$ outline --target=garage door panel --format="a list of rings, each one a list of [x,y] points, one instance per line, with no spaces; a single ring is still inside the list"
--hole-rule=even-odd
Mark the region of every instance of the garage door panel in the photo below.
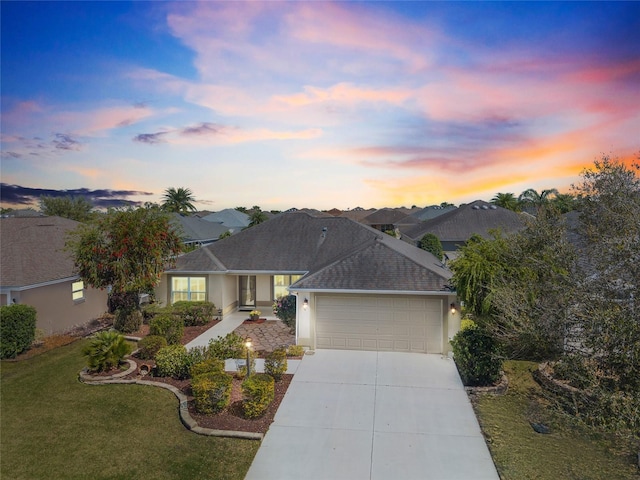
[[[330,295],[323,296],[319,295],[316,299],[316,345],[320,348],[352,349],[440,353],[442,337],[442,301],[438,299],[430,299],[418,297],[380,296]]]

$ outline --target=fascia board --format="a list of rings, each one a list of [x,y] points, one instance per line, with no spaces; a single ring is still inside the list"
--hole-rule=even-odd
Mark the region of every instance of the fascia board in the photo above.
[[[456,291],[450,291],[446,290],[440,291],[414,291],[392,290],[374,290],[352,289],[322,289],[300,288],[293,288],[289,287],[290,292],[328,293],[346,294],[373,294],[396,295],[409,295],[434,296],[455,295]]]

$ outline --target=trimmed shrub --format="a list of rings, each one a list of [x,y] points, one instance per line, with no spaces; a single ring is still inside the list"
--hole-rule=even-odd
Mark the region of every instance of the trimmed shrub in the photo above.
[[[141,311],[137,309],[132,310],[122,309],[118,309],[115,313],[114,328],[120,332],[125,333],[132,333],[139,330],[143,322],[143,315]]]
[[[95,372],[107,371],[118,366],[125,356],[131,353],[132,347],[120,333],[113,331],[104,331],[95,335],[89,344],[83,348],[83,353],[87,358],[87,365],[90,371]]]
[[[247,375],[246,358],[246,348],[245,350],[244,357],[236,360],[237,370],[235,376],[240,379],[244,379]],[[250,363],[250,368],[252,373],[255,373],[256,369],[256,361],[257,353],[254,351],[250,351],[249,359]],[[243,365],[237,365],[239,364],[238,360],[243,360]]]
[[[287,349],[284,347],[277,348],[266,356],[264,365],[265,373],[272,376],[276,381],[280,381],[282,375],[286,373],[288,365],[287,362]]]
[[[0,358],[15,358],[16,356],[29,348],[35,339],[37,313],[35,308],[28,305],[18,304],[14,304],[0,307]]]
[[[208,346],[208,355],[211,357],[223,360],[230,358],[237,359],[241,359],[246,357],[246,352],[245,339],[232,332],[223,337],[218,337],[215,339],[211,339]]]
[[[139,350],[137,355],[141,359],[153,359],[158,351],[162,348],[166,347],[168,344],[166,340],[163,336],[155,335],[150,335],[146,337],[141,339],[138,343]]]
[[[175,315],[182,319],[185,326],[200,326],[209,323],[213,318],[217,309],[214,304],[210,302],[200,301],[180,301],[172,304],[172,310]]]
[[[243,396],[244,396],[242,405],[245,416],[249,418],[256,418],[263,414],[274,399],[275,395],[275,383],[274,378],[266,374],[256,374],[246,378],[242,385]]]
[[[190,377],[193,379],[201,375],[206,373],[219,372],[225,372],[225,361],[215,358],[209,358],[194,364],[190,367]]]
[[[195,403],[195,408],[198,413],[209,414],[221,411],[229,405],[231,396],[232,378],[229,374],[222,372],[211,372],[201,374],[193,378],[191,385]]]
[[[152,335],[159,335],[164,337],[169,345],[179,344],[184,333],[184,325],[181,319],[167,312],[165,312],[157,315],[149,321],[150,333]]]
[[[304,350],[303,346],[299,345],[291,345],[287,347],[287,349],[286,353],[288,357],[299,357],[304,355]]]
[[[501,374],[503,361],[497,341],[485,330],[477,325],[472,325],[458,332],[451,341],[455,361],[463,383],[469,386],[480,386],[493,384],[500,378]]]
[[[143,306],[141,309],[143,316],[143,323],[149,324],[150,320],[157,315],[163,313],[167,313],[171,311],[170,307],[163,307],[158,303],[151,303]]]
[[[274,315],[282,321],[286,326],[290,328],[291,332],[295,332],[296,324],[296,295],[288,295],[277,299],[273,305],[273,309]]]
[[[186,348],[182,345],[170,345],[163,348],[158,351],[155,358],[158,375],[164,377],[170,377],[178,379],[183,379],[188,378],[190,365],[190,357]]]

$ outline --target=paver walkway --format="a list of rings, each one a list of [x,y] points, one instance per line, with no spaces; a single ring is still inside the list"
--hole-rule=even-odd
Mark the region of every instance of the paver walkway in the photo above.
[[[210,340],[219,337],[224,337],[229,333],[234,332],[244,338],[251,338],[253,349],[257,351],[262,351],[271,352],[277,347],[284,345],[291,345],[295,344],[295,337],[284,324],[273,315],[261,315],[262,318],[266,318],[265,323],[244,324],[248,317],[248,312],[235,312],[225,316],[223,320],[190,342],[186,345],[187,349],[199,346],[207,346]]]

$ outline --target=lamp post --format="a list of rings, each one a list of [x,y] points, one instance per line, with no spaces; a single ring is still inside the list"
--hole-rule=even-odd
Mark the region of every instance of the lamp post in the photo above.
[[[247,337],[245,341],[245,345],[247,353],[246,364],[246,368],[247,370],[246,375],[247,379],[251,374],[250,369],[250,358],[251,338]]]

